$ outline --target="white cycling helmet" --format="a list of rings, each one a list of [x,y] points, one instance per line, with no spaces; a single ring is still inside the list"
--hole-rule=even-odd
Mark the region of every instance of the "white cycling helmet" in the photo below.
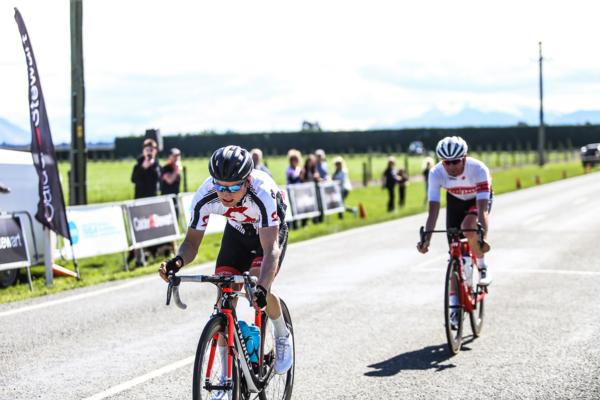
[[[436,153],[438,157],[442,160],[455,160],[463,158],[467,153],[468,149],[468,145],[461,137],[455,136],[446,137],[438,142],[436,149]]]

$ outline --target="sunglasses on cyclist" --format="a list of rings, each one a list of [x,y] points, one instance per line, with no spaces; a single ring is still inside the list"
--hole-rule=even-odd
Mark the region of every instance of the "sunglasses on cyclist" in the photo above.
[[[443,160],[443,163],[446,165],[456,165],[462,162],[462,157],[461,159],[453,160]]]
[[[224,192],[235,193],[241,190],[242,187],[245,181],[243,181],[237,184],[228,186],[221,185],[219,184],[213,179],[213,184],[216,191],[220,192]]]

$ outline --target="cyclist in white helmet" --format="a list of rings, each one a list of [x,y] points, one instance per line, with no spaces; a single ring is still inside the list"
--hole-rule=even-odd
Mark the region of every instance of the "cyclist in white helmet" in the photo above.
[[[429,203],[428,216],[425,227],[426,231],[434,230],[437,220],[440,207],[440,191],[442,187],[446,189],[447,211],[446,224],[447,228],[476,229],[479,222],[485,231],[484,239],[487,238],[489,217],[492,201],[491,177],[488,167],[482,162],[467,156],[468,150],[467,144],[461,137],[453,136],[442,139],[436,147],[436,152],[440,162],[431,169],[429,173],[428,199]],[[489,242],[485,241],[482,248],[478,242],[478,236],[476,232],[464,232],[477,258],[477,262],[480,269],[480,285],[490,285],[491,277],[483,254],[490,250]],[[431,235],[427,235],[424,242],[417,243],[418,252],[425,253],[429,250]]]

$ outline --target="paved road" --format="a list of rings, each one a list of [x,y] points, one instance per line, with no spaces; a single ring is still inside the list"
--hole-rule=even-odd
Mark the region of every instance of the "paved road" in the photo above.
[[[275,289],[289,304],[297,333],[297,373],[293,399],[349,399],[576,398],[599,399],[600,390],[600,174],[594,174],[496,197],[492,215],[492,253],[487,257],[495,278],[487,305],[487,317],[482,338],[469,342],[458,356],[450,357],[445,347],[442,310],[445,258],[444,240],[439,236],[428,256],[416,253],[417,229],[424,221],[424,215],[372,226],[290,246]],[[156,276],[138,279],[104,285],[0,307],[0,399],[181,399],[190,397],[191,359],[201,330],[211,310],[215,290],[209,285],[190,285],[181,291],[189,306],[188,311],[164,307],[165,286]],[[210,268],[204,265],[196,270],[208,272]]]

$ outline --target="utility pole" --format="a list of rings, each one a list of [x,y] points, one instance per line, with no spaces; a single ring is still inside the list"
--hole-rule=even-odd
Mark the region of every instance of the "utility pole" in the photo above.
[[[540,110],[539,112],[540,118],[538,136],[538,162],[539,166],[543,166],[545,163],[545,128],[544,124],[543,103],[543,80],[542,65],[543,61],[542,50],[542,42],[539,42],[539,83],[540,105]]]
[[[82,0],[70,0],[71,55],[71,106],[72,110],[71,131],[71,144],[70,161],[71,167],[69,177],[69,204],[74,205],[87,204],[86,173],[86,157],[87,159],[85,136],[85,90],[84,85],[82,23]]]

